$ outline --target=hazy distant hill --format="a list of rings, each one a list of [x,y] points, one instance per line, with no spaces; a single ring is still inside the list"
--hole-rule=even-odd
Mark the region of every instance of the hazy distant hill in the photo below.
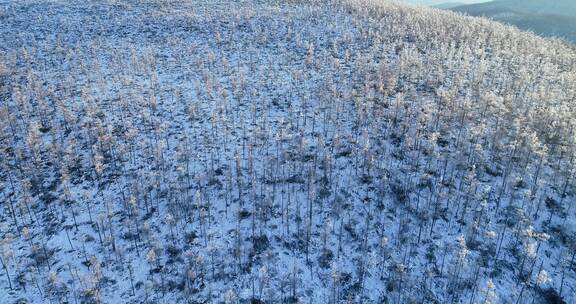
[[[434,7],[447,9],[452,7],[464,5],[476,3],[486,2],[488,0],[401,0],[401,3],[402,2],[419,5],[428,6],[432,6]]]
[[[465,4],[461,2],[445,2],[439,4],[433,5],[433,7],[443,9],[450,9],[461,6],[464,6]]]
[[[557,0],[553,1],[531,0],[498,0],[492,2],[463,5],[449,8],[455,11],[466,13],[473,16],[484,16],[502,22],[512,24],[524,30],[529,30],[541,35],[546,36],[562,37],[574,42],[576,42],[576,1],[570,0]]]
[[[524,30],[530,30],[544,36],[552,36],[563,37],[571,41],[576,42],[576,1],[570,0],[556,0],[552,1],[536,0],[497,0],[492,2],[465,5],[449,8],[455,11],[462,12],[475,16],[485,16],[501,22],[512,24]]]

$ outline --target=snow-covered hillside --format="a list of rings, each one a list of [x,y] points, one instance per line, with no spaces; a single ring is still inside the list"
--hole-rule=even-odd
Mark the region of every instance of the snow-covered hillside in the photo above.
[[[433,9],[407,7],[382,1],[134,0],[65,0],[1,1],[0,15],[0,303],[556,303],[576,301],[576,188],[574,181],[576,170],[576,50],[562,41],[546,40],[491,21]]]

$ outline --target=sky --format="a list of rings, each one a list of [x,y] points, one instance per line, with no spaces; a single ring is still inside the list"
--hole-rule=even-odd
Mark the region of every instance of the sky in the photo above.
[[[403,0],[403,1],[414,4],[425,5],[436,5],[444,3],[456,2],[466,4],[475,3],[486,2],[490,2],[487,0]]]

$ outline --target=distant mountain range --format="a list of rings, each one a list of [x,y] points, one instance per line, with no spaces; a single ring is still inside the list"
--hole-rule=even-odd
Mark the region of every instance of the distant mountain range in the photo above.
[[[442,5],[435,5],[439,8],[450,9],[454,11],[465,13],[469,15],[487,17],[497,21],[514,25],[524,30],[529,30],[543,36],[564,38],[572,42],[576,42],[576,0],[496,0],[489,2],[473,4],[454,5],[449,3]]]

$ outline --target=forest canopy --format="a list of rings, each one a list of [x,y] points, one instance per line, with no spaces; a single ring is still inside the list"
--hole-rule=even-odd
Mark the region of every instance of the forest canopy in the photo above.
[[[547,39],[483,18],[380,0],[288,1],[99,0],[93,1],[0,1],[0,298],[9,303],[299,303],[415,303],[428,302],[495,303],[573,303],[576,299],[576,186],[574,180],[576,172],[576,47],[558,39]]]

